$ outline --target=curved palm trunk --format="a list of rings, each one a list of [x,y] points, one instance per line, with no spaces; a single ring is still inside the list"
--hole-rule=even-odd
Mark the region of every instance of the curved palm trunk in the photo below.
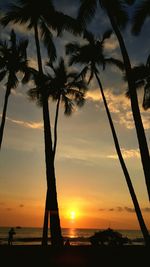
[[[130,95],[131,105],[136,131],[139,145],[141,158],[144,173],[145,177],[145,180],[147,188],[149,200],[150,200],[150,158],[148,146],[143,125],[139,108],[137,94],[134,82],[132,79],[131,74],[131,65],[130,61],[124,41],[120,31],[114,19],[113,15],[111,15],[111,11],[107,10],[107,13],[111,23],[113,29],[118,39],[121,51],[124,62],[125,68],[128,84]]]
[[[57,200],[56,183],[54,164],[53,155],[52,144],[52,140],[50,122],[49,109],[48,104],[48,100],[46,95],[46,91],[45,93],[43,88],[42,96],[43,100],[43,111],[44,131],[45,153],[46,170],[47,186],[47,192],[48,196],[46,199],[46,212],[44,217],[48,217],[47,213],[49,213],[50,217],[50,224],[51,244],[54,246],[61,246],[63,245],[63,241],[61,233],[58,204]],[[37,51],[37,55],[39,71],[42,75],[43,73],[41,57],[39,41],[38,34],[37,26],[36,23],[34,27],[35,35],[35,39]],[[48,238],[46,232],[47,234],[47,223],[44,223],[43,230],[42,244],[47,246]]]
[[[48,211],[49,195],[49,191],[47,190],[46,198],[46,202],[45,209],[44,219],[43,234],[42,245],[47,245],[48,243]],[[57,130],[58,116],[59,112],[60,98],[59,98],[57,103],[56,110],[55,120],[54,131],[54,139],[53,156],[53,160],[54,160],[56,152],[57,142]]]
[[[0,149],[1,149],[3,137],[5,124],[6,116],[8,101],[8,100],[11,90],[10,86],[7,86],[5,97],[3,110],[1,122],[0,131]]]
[[[58,118],[59,113],[60,99],[60,95],[59,98],[57,102],[56,111],[55,117],[54,132],[54,139],[53,154],[55,160],[56,149],[57,145],[57,132]]]
[[[102,85],[98,76],[96,72],[95,71],[95,76],[99,85],[99,86],[103,100],[106,111],[110,125],[116,149],[121,166],[127,183],[130,194],[134,205],[135,210],[138,220],[145,242],[145,246],[150,246],[150,238],[149,233],[145,224],[141,211],[136,195],[130,178],[129,174],[124,161],[122,154],[117,136],[113,123],[109,109],[107,103],[103,90]]]

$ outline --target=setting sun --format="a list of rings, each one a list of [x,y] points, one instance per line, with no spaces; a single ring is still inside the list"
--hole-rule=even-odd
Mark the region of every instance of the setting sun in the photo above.
[[[66,215],[66,219],[68,219],[73,222],[76,221],[77,218],[79,218],[79,212],[77,208],[73,207],[68,209],[67,210]]]
[[[76,217],[76,212],[74,211],[70,211],[70,219],[74,220]]]

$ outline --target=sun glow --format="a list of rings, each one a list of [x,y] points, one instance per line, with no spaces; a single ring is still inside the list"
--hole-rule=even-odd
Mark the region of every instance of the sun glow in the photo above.
[[[75,220],[79,217],[79,213],[77,209],[71,208],[73,209],[68,209],[66,216],[69,220],[73,222],[73,221],[77,221]]]
[[[76,217],[76,213],[73,209],[73,211],[70,211],[70,219],[74,220]]]

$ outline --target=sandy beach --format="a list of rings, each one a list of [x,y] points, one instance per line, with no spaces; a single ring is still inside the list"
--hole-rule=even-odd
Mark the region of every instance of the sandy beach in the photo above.
[[[149,250],[143,246],[135,246],[113,247],[102,247],[96,248],[89,246],[75,246],[65,247],[61,249],[55,249],[50,246],[44,248],[38,245],[26,246],[21,246],[15,245],[10,247],[5,245],[6,246],[0,246],[0,257],[2,265],[0,266],[41,266],[72,267],[76,267],[80,266],[83,267],[90,266],[88,267],[103,266],[138,266],[145,267],[149,261]]]

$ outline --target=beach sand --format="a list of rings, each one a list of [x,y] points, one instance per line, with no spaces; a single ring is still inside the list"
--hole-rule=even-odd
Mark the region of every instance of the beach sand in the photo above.
[[[32,266],[38,266],[45,267],[43,266],[69,267],[80,267],[111,266],[139,266],[143,267],[147,265],[149,261],[150,251],[143,246],[135,246],[113,247],[103,247],[95,248],[91,246],[75,246],[65,247],[61,249],[55,249],[50,246],[44,248],[38,245],[22,246],[15,245],[10,247],[5,245],[2,246],[0,246],[0,258],[1,266],[7,266],[20,267],[24,266],[28,267]]]

